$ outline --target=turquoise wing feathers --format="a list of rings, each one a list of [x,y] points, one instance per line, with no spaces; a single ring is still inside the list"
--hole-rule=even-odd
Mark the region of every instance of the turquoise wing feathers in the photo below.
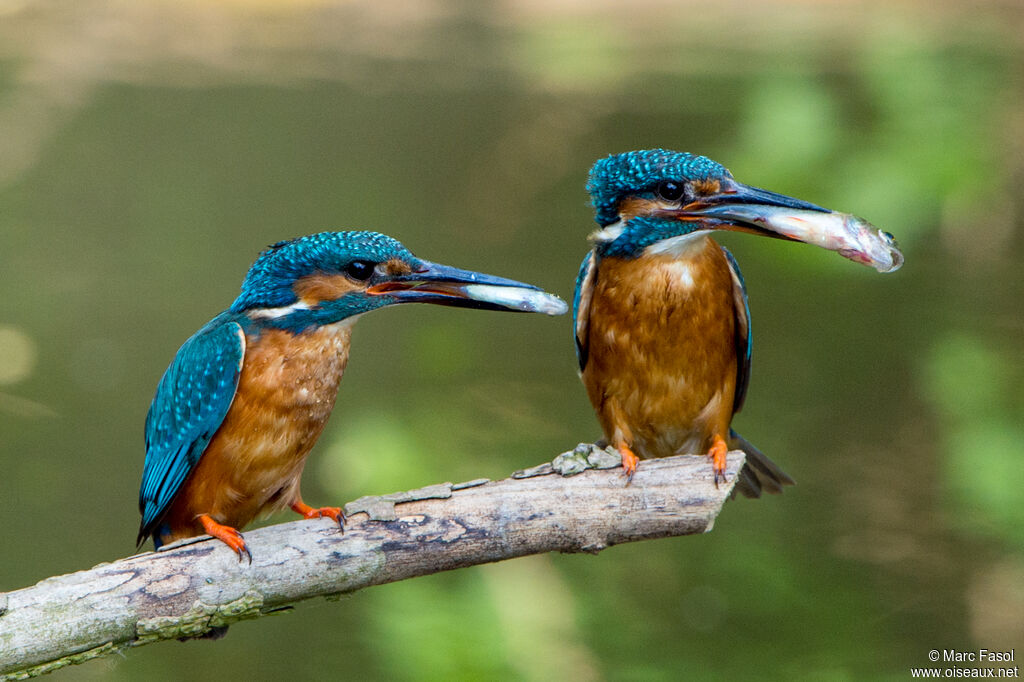
[[[145,423],[146,456],[140,492],[139,504],[142,520],[138,539],[139,543],[152,534],[186,478],[198,463],[201,456],[226,416],[236,392],[245,351],[245,338],[242,328],[230,313],[224,313],[212,320],[183,344],[159,384]]]

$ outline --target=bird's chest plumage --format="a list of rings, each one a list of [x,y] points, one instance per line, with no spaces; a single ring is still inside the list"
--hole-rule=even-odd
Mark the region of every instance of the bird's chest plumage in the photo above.
[[[296,335],[279,331],[268,331],[247,340],[246,355],[238,390],[231,406],[231,412],[239,410],[245,414],[239,415],[254,426],[259,425],[266,435],[277,434],[286,440],[300,442],[308,429],[322,427],[331,413],[348,357],[351,324],[341,323]]]
[[[709,236],[697,236],[677,250],[664,253],[649,253],[633,259],[605,258],[600,261],[590,305],[588,337],[589,358],[582,377],[608,438],[626,441],[641,457],[658,457],[687,452],[705,452],[714,433],[726,434],[731,417],[736,378],[735,318],[732,275],[723,251]]]
[[[277,330],[267,330],[247,336],[245,356],[235,397],[224,420],[174,504],[169,520],[189,524],[197,514],[210,514],[220,523],[240,528],[262,513],[286,507],[299,498],[299,481],[307,455],[322,431],[331,413],[348,356],[351,325],[350,320],[298,334]]]

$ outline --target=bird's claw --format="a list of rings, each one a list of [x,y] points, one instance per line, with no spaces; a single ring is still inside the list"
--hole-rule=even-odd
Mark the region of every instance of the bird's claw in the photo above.
[[[344,532],[345,523],[347,519],[342,508],[338,507],[323,507],[313,510],[316,514],[313,516],[307,516],[307,518],[313,518],[318,517],[320,518],[327,517],[335,521],[339,526],[342,533]]]
[[[625,444],[621,444],[616,447],[622,457],[622,465],[626,478],[626,486],[630,485],[638,465],[639,459],[635,453]]]
[[[206,533],[215,538],[221,541],[237,553],[239,562],[241,562],[244,557],[248,557],[248,562],[251,566],[252,560],[252,556],[242,535],[238,530],[230,526],[224,525],[217,522],[209,515],[203,514],[198,518]]]
[[[712,461],[714,476],[714,482],[716,489],[720,483],[727,483],[726,469],[727,459],[728,447],[725,441],[720,435],[716,434],[711,447],[708,453],[709,457]]]
[[[326,507],[314,508],[302,502],[297,502],[290,507],[306,519],[313,519],[327,517],[337,522],[343,534],[346,520],[347,520],[342,507]]]

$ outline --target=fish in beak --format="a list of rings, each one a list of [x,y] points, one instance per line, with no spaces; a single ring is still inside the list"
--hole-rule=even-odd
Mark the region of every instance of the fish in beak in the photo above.
[[[390,296],[394,303],[420,302],[477,309],[543,313],[551,316],[564,314],[569,309],[563,300],[534,286],[509,279],[419,260],[419,266],[407,274],[397,275],[369,287],[366,292],[371,295]]]
[[[666,208],[657,213],[662,216],[701,223],[701,229],[718,229],[745,232],[808,243],[836,252],[852,261],[871,266],[882,273],[896,271],[903,263],[903,256],[892,235],[851,214],[836,212],[790,197],[739,183],[731,179],[722,180],[719,190],[680,208]]]

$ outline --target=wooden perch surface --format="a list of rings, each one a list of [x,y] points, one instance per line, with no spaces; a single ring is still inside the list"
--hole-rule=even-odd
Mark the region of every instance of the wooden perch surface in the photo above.
[[[728,453],[728,483],[716,488],[706,457],[682,456],[641,462],[631,485],[626,486],[621,468],[601,459],[601,451],[593,448],[588,465],[586,449],[578,448],[554,463],[564,472],[596,466],[574,476],[562,476],[546,464],[504,480],[435,485],[415,491],[358,500],[346,506],[349,519],[343,535],[330,519],[296,521],[244,532],[254,561],[241,563],[228,547],[205,536],[71,574],[49,578],[31,587],[0,595],[0,679],[22,679],[123,649],[166,639],[200,636],[237,621],[284,609],[302,600],[349,593],[366,587],[457,568],[545,552],[596,552],[614,544],[710,531],[744,461],[742,452]]]

